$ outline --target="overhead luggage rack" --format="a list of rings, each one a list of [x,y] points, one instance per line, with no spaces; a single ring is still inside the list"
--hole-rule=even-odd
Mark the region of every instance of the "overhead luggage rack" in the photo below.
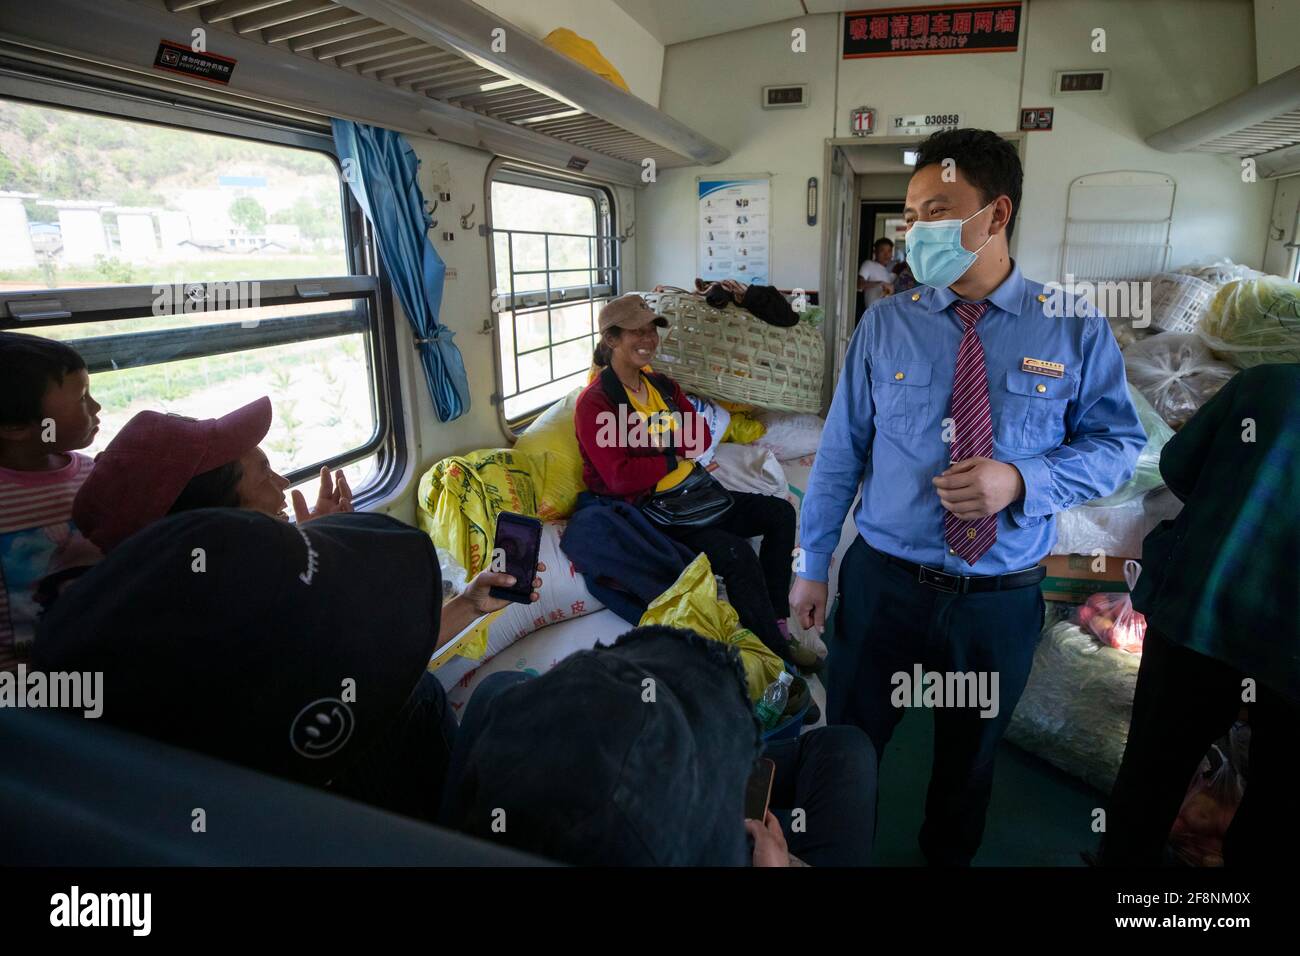
[[[70,52],[69,44],[86,44],[77,53],[115,65],[150,69],[159,39],[187,41],[198,26],[208,30],[206,49],[237,59],[229,90],[236,94],[259,94],[301,109],[310,99],[317,110],[335,106],[305,72],[285,72],[287,56],[340,71],[355,95],[366,82],[426,103],[434,121],[422,122],[395,101],[385,108],[409,119],[397,125],[382,114],[371,119],[351,109],[352,118],[419,131],[519,158],[591,172],[638,185],[646,159],[663,168],[719,162],[728,151],[469,0],[256,0],[48,0],[40,5],[17,5],[0,14],[0,29],[10,41],[46,41],[49,51]],[[299,77],[297,101],[287,78]],[[83,25],[73,33],[60,26],[72,21]]]
[[[1261,178],[1285,175],[1300,169],[1300,66],[1256,86],[1245,92],[1147,137],[1148,146],[1167,152],[1195,151],[1226,154],[1255,159]]]

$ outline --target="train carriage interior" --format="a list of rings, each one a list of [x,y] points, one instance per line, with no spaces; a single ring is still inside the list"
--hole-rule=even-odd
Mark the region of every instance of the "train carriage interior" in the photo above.
[[[1300,376],[1300,4],[1293,0],[707,0],[9,0],[0,3],[0,738],[0,817],[0,863],[19,866],[505,866],[543,863],[1068,868],[1143,861],[1196,872],[1259,858],[1296,771],[1267,748],[1300,729],[1299,554]]]

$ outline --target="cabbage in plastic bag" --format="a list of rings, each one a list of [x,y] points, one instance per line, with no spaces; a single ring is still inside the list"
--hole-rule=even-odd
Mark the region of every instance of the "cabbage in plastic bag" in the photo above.
[[[1275,276],[1262,276],[1258,278],[1234,281],[1223,286],[1216,295],[1198,333],[1216,356],[1242,369],[1266,363],[1300,363],[1300,285]]]
[[[1127,346],[1123,352],[1128,380],[1149,400],[1156,413],[1173,428],[1180,428],[1206,402],[1239,371],[1235,366],[1217,360],[1198,335],[1187,333],[1164,333],[1152,336]]]
[[[1069,622],[1048,625],[1036,650],[1029,680],[1014,712],[1006,736],[1009,741],[1040,756],[1061,769],[1108,793],[1113,787],[1125,749],[1137,676],[1141,657],[1100,644],[1091,634]]]
[[[1129,384],[1129,393],[1147,437],[1147,442],[1139,456],[1133,476],[1109,496],[1084,503],[1089,507],[1108,507],[1135,499],[1155,488],[1162,487],[1164,482],[1159,469],[1160,457],[1164,446],[1174,433],[1140,392]]]

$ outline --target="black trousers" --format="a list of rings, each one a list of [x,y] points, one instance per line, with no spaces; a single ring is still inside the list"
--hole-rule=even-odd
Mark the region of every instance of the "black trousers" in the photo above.
[[[785,499],[769,495],[731,492],[735,503],[721,519],[706,528],[684,529],[665,527],[663,531],[692,549],[707,555],[714,572],[725,580],[728,601],[737,611],[741,624],[755,634],[768,647],[784,659],[789,655],[775,621],[790,616],[788,599],[795,541],[795,508]],[[756,556],[747,539],[762,536],[760,551]]]
[[[1145,866],[1161,864],[1166,843],[1194,773],[1212,743],[1229,730],[1243,705],[1243,680],[1247,675],[1224,663],[1174,643],[1149,627],[1144,642],[1127,745],[1108,808],[1101,855],[1102,865]],[[1300,733],[1300,707],[1257,683],[1255,703],[1247,703],[1251,732],[1245,793],[1224,838],[1225,865],[1293,864],[1300,847],[1292,810],[1300,786],[1296,740]]]
[[[875,746],[880,762],[894,730],[906,711],[899,689],[915,682],[915,667],[941,676],[970,674],[988,690],[987,707],[966,695],[965,706],[934,706],[934,753],[920,845],[932,865],[968,865],[981,843],[992,787],[995,751],[1027,682],[1046,607],[1038,586],[961,595],[932,589],[867,545],[859,535],[844,557],[840,573],[840,596],[827,668],[827,723],[846,723],[862,728]]]
[[[431,673],[425,672],[398,715],[329,786],[336,793],[397,813],[431,822],[435,821],[451,759],[458,725],[440,681]]]
[[[858,728],[844,726],[828,726],[804,733],[798,738],[768,742],[763,755],[775,763],[770,809],[781,822],[789,851],[811,866],[869,866],[874,836],[873,824],[876,799],[876,755],[870,741]],[[796,810],[804,812],[796,819]]]

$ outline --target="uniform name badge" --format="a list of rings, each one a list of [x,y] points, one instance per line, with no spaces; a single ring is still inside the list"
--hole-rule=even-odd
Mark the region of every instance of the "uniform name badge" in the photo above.
[[[1065,371],[1064,364],[1024,356],[1022,360],[1021,370],[1023,371],[1055,378],[1062,378]]]

